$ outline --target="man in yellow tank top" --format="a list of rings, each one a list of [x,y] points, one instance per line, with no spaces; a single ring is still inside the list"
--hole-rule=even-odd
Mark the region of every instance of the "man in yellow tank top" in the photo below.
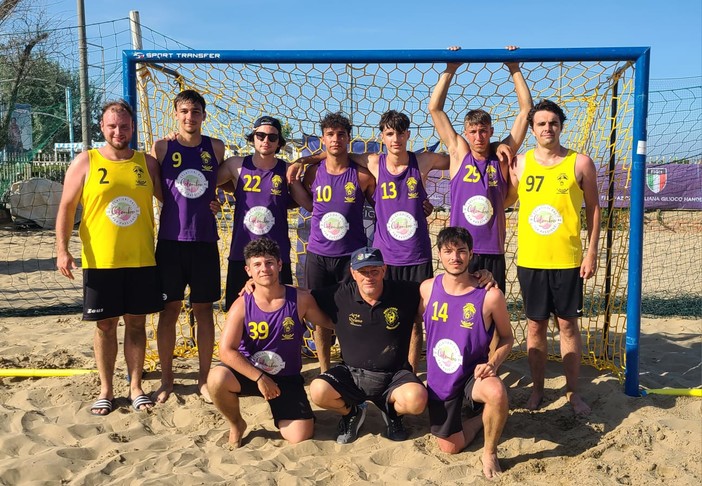
[[[544,396],[544,375],[547,352],[547,327],[551,312],[557,317],[560,336],[560,344],[567,382],[566,395],[576,414],[588,414],[591,410],[577,391],[582,349],[579,321],[583,308],[583,279],[589,279],[595,274],[597,267],[600,215],[595,164],[589,156],[572,151],[561,145],[560,136],[566,117],[561,108],[551,100],[542,100],[528,114],[528,122],[537,142],[536,148],[518,156],[511,174],[513,184],[518,187],[519,202],[517,266],[528,324],[527,344],[529,365],[533,381],[533,391],[526,404],[527,409],[538,409]],[[587,230],[587,250],[583,258],[581,242],[581,223],[580,212],[584,200]]]
[[[123,316],[125,324],[124,351],[129,379],[129,399],[134,409],[140,411],[153,407],[153,401],[142,391],[141,380],[146,346],[145,315],[163,310],[159,277],[155,266],[154,243],[153,197],[161,198],[158,162],[152,157],[129,147],[134,128],[132,108],[121,100],[104,104],[100,124],[106,143],[105,147],[80,153],[68,168],[57,216],[57,266],[61,274],[72,280],[76,263],[68,248],[78,203],[84,207],[79,233],[81,239],[84,294],[83,320],[96,322],[94,349],[101,385],[99,397],[89,410],[94,415],[105,416],[114,409],[113,377],[118,345],[117,332],[119,317]]]

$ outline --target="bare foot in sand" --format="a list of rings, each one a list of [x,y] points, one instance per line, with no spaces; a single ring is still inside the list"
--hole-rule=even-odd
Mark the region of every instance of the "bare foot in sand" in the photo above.
[[[237,424],[230,427],[229,445],[236,448],[240,448],[243,436],[247,427],[247,424],[243,418],[241,418]]]
[[[206,382],[198,385],[199,389],[199,393],[202,398],[206,403],[211,404],[213,403],[212,399],[210,395],[208,387]]]
[[[574,413],[577,415],[590,415],[591,409],[579,395],[578,393],[569,392],[565,395],[573,408]]]
[[[535,389],[531,394],[529,398],[526,403],[525,408],[529,410],[535,410],[539,409],[543,400],[543,392],[537,392]]]
[[[482,458],[483,470],[485,477],[489,480],[493,480],[497,478],[502,472],[501,468],[498,461],[497,454],[484,451]]]
[[[155,403],[159,403],[161,404],[166,402],[173,391],[173,383],[166,383],[162,382],[160,388],[152,393],[152,398]]]

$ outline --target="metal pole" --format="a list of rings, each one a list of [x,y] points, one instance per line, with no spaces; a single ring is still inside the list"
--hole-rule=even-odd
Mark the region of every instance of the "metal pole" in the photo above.
[[[139,121],[142,125],[144,149],[149,151],[149,147],[153,145],[153,131],[150,122],[150,111],[148,101],[143,84],[137,82],[137,93],[139,96],[134,98],[131,103],[135,114],[135,126],[137,129],[133,138],[133,149],[138,147],[138,133]],[[132,49],[139,50],[143,49],[142,38],[142,34],[140,22],[140,16],[138,11],[132,9],[129,13]],[[142,116],[140,117],[138,113],[138,97],[141,97],[142,107]],[[138,62],[135,66],[135,73],[139,73],[144,65]]]
[[[73,111],[72,104],[71,90],[69,86],[65,87],[66,101],[66,116],[69,126],[70,155],[71,159],[75,158],[74,141]]]
[[[632,159],[632,171],[630,213],[630,233],[627,310],[626,347],[625,392],[628,396],[640,396],[639,383],[640,336],[641,318],[643,244],[644,197],[646,160],[647,127],[650,57],[650,49],[646,49],[638,58],[635,65],[635,96]]]
[[[77,0],[77,14],[79,41],[79,74],[80,94],[81,116],[82,133],[83,151],[91,149],[90,119],[88,70],[87,42],[86,35],[84,0]]]

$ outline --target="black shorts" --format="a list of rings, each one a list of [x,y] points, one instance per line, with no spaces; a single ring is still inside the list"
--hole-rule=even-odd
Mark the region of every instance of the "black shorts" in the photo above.
[[[280,390],[280,396],[268,401],[271,412],[274,419],[274,424],[278,428],[281,420],[297,420],[314,419],[315,417],[305,391],[304,386],[304,380],[301,374],[296,375],[280,376],[267,374],[278,386]],[[240,394],[247,396],[262,396],[256,383],[227,365],[221,362],[216,366],[221,366],[226,368],[231,371],[240,384],[241,388]]]
[[[351,281],[350,268],[350,255],[339,257],[327,257],[307,252],[304,271],[305,286],[309,289],[319,289],[330,286]]]
[[[524,302],[525,314],[530,320],[548,320],[551,313],[561,318],[577,318],[582,316],[583,304],[583,280],[580,276],[580,268],[564,269],[534,269],[522,267],[517,267],[517,274],[521,289]]]
[[[428,400],[428,406],[430,421],[430,430],[433,436],[443,438],[447,438],[454,434],[463,430],[463,405],[465,400],[466,406],[467,418],[475,417],[481,413],[484,407],[483,403],[473,401],[472,396],[472,391],[475,384],[475,378],[472,374],[464,387],[463,393],[453,398],[445,400]]]
[[[190,287],[190,303],[211,303],[221,299],[221,285],[219,252],[217,242],[198,242],[163,240],[159,240],[156,249],[156,262],[161,278],[164,302],[183,301],[186,284]]]
[[[245,269],[245,261],[235,261],[229,260],[227,274],[226,288],[225,309],[227,312],[231,306],[238,297],[239,293],[250,278]],[[282,284],[287,284],[292,285],[292,278],[291,263],[283,262],[281,271],[279,275],[279,279]]]
[[[143,315],[160,312],[163,308],[163,303],[160,280],[157,266],[147,267],[107,269],[83,269],[83,320],[90,321],[97,321],[121,316],[126,314],[137,315]]]
[[[491,272],[499,287],[506,296],[506,263],[504,254],[480,254],[474,253],[469,265],[469,272],[475,272],[481,269],[485,269]]]
[[[333,367],[321,374],[315,379],[322,379],[331,385],[341,396],[347,407],[360,404],[368,400],[372,401],[379,408],[388,414],[389,408],[388,401],[390,396],[395,389],[407,383],[422,383],[410,369],[402,369],[395,372],[374,372],[341,364]]]
[[[414,265],[401,266],[387,265],[387,270],[385,276],[385,280],[406,281],[410,281],[420,283],[434,276],[433,263],[430,261],[425,263]]]

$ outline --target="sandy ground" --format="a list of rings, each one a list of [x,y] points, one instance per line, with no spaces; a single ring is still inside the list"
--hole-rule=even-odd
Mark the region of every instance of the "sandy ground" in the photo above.
[[[128,406],[123,356],[118,357],[116,376],[118,408],[107,417],[92,417],[88,410],[99,388],[96,374],[59,378],[0,378],[0,484],[281,484],[285,485],[330,484],[483,484],[480,460],[483,439],[479,438],[463,452],[451,457],[440,452],[428,430],[428,415],[404,419],[412,434],[406,442],[396,443],[383,437],[381,415],[372,405],[358,441],[344,447],[335,443],[337,416],[318,409],[315,438],[294,446],[283,441],[275,428],[265,400],[252,397],[242,399],[243,414],[249,426],[242,449],[232,450],[226,446],[227,428],[220,414],[196,394],[196,359],[175,360],[177,387],[168,402],[148,412],[136,413]],[[702,398],[651,395],[637,398],[625,396],[622,385],[613,375],[587,367],[582,371],[582,392],[594,410],[588,418],[575,418],[563,395],[564,382],[561,363],[548,363],[545,407],[534,413],[522,408],[531,390],[526,359],[506,362],[500,372],[510,391],[510,416],[499,447],[499,456],[504,471],[497,484],[659,484],[694,485],[702,483]],[[82,323],[77,315],[0,319],[0,368],[93,368],[91,323]],[[699,388],[702,383],[701,320],[673,319],[643,319],[639,379],[645,387]],[[145,376],[145,390],[156,390],[161,376],[158,370]],[[309,361],[303,369],[307,383],[318,373],[316,363]]]

